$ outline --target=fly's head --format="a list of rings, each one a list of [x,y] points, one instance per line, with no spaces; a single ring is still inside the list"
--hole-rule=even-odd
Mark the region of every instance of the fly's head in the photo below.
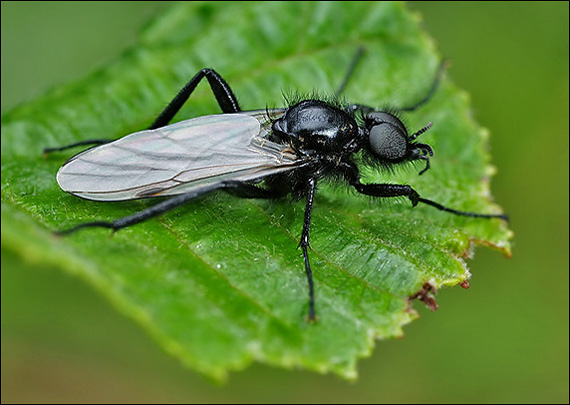
[[[420,175],[424,173],[430,168],[429,159],[433,154],[433,149],[427,144],[414,142],[417,137],[428,130],[432,126],[431,122],[419,131],[409,135],[405,125],[394,115],[386,112],[374,111],[367,114],[364,119],[367,132],[368,132],[368,144],[365,148],[378,160],[382,163],[387,164],[398,163],[417,160],[424,160],[426,164],[425,168],[420,171]]]

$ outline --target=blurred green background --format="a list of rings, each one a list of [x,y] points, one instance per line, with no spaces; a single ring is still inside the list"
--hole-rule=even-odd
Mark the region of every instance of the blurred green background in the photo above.
[[[508,259],[490,249],[477,248],[476,260],[471,261],[471,289],[464,290],[458,287],[439,292],[440,309],[434,314],[417,305],[421,318],[405,328],[405,339],[379,342],[371,358],[360,361],[360,380],[351,384],[334,376],[276,369],[256,364],[245,371],[232,374],[227,385],[218,386],[187,369],[161,351],[137,325],[122,316],[88,286],[58,270],[27,265],[23,259],[2,248],[1,295],[1,366],[2,402],[283,402],[568,403],[568,341],[569,119],[569,2],[411,2],[408,6],[424,15],[424,28],[435,38],[443,54],[451,60],[450,77],[472,95],[473,113],[479,122],[490,129],[493,160],[498,172],[492,184],[495,198],[511,216],[511,225],[515,233],[514,258]],[[108,63],[136,41],[137,32],[151,17],[169,4],[162,2],[95,3],[51,2],[1,2],[1,108],[3,112],[57,85],[79,78]]]

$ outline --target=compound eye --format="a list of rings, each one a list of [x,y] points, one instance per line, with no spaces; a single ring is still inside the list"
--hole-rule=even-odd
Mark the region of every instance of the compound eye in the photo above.
[[[401,129],[388,123],[381,123],[374,126],[370,129],[369,141],[372,152],[378,157],[386,160],[395,161],[399,160],[405,157],[407,153],[407,144],[408,144],[406,136],[402,133]]]

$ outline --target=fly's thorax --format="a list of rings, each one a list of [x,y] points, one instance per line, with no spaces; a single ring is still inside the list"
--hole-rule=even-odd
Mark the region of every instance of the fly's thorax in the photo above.
[[[274,137],[283,142],[287,142],[299,149],[309,151],[332,153],[344,153],[351,152],[359,135],[359,128],[353,117],[344,111],[325,102],[317,100],[305,100],[288,108],[283,116],[274,122],[272,128]]]

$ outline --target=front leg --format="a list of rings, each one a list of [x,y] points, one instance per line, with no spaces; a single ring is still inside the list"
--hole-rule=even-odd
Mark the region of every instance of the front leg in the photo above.
[[[411,187],[407,185],[393,184],[365,184],[361,183],[358,169],[355,164],[346,162],[341,166],[344,176],[348,181],[359,193],[376,197],[400,197],[404,196],[409,198],[413,207],[420,203],[429,205],[439,210],[451,213],[455,215],[482,218],[499,218],[508,221],[508,216],[504,214],[482,214],[478,213],[461,211],[446,207],[439,203],[422,197]]]
[[[411,187],[407,185],[381,183],[365,184],[361,183],[359,171],[356,165],[351,162],[343,162],[340,167],[344,176],[351,186],[353,186],[359,193],[375,197],[399,197],[404,196],[409,198],[413,206],[415,206],[422,200],[417,192]]]
[[[435,76],[426,94],[419,100],[413,104],[406,106],[402,107],[398,107],[392,108],[397,111],[400,112],[414,111],[428,102],[433,96],[438,88],[446,66],[447,66],[447,60],[443,60],[440,64]],[[370,106],[359,104],[351,104],[345,107],[346,111],[352,114],[359,113],[365,116],[371,112],[376,111],[380,111]]]
[[[380,184],[362,184],[359,180],[351,184],[359,193],[376,197],[399,197],[403,196],[409,198],[413,206],[416,206],[422,199],[416,191],[411,187],[407,185],[393,184],[388,184],[384,183]]]

